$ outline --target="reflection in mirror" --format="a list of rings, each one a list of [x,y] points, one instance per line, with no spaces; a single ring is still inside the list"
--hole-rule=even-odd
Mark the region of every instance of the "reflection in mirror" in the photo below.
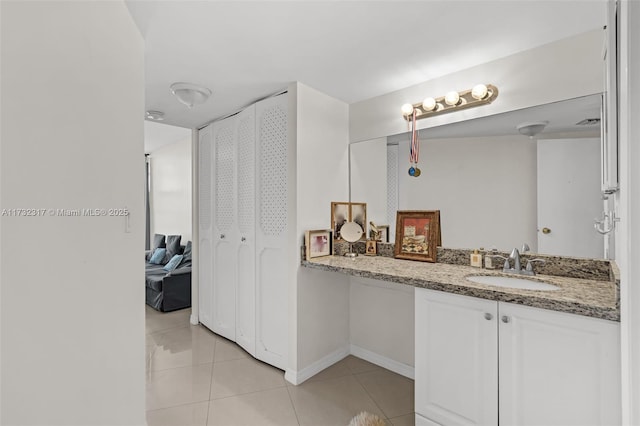
[[[390,225],[390,241],[394,240],[395,211],[400,210],[441,210],[442,246],[449,248],[495,248],[506,252],[527,242],[533,252],[576,257],[603,258],[607,247],[613,247],[612,235],[602,236],[594,230],[594,220],[610,209],[600,192],[600,115],[601,95],[588,96],[447,125],[420,130],[420,167],[423,173],[419,178],[409,177],[409,134],[403,134],[350,144],[352,200],[367,202],[368,218],[378,225]],[[536,121],[549,121],[541,133],[533,137],[520,134],[517,129],[518,124]]]

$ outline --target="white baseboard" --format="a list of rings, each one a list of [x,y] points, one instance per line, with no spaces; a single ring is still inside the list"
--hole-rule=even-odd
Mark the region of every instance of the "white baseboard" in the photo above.
[[[351,344],[350,347],[350,354],[401,375],[411,379],[415,378],[415,371],[414,367],[394,360],[383,356],[358,346]]]
[[[197,315],[191,315],[190,318],[190,324],[194,325],[198,325],[199,324],[199,320]]]
[[[339,349],[308,366],[299,371],[295,371],[287,369],[285,373],[285,380],[295,385],[299,385],[300,384],[349,355],[349,347],[344,347],[346,348]]]

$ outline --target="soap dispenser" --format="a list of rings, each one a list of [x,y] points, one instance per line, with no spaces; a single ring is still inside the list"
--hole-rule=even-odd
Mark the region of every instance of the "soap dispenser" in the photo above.
[[[476,248],[472,254],[471,252],[470,259],[470,264],[472,267],[476,267],[481,268],[482,266],[482,256]]]

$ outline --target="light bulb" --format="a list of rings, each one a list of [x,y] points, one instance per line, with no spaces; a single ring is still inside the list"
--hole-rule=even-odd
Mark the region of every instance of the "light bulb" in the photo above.
[[[449,92],[445,95],[445,100],[446,104],[453,106],[458,104],[460,98],[458,92],[453,91]]]
[[[424,100],[422,105],[424,110],[427,111],[431,111],[435,109],[436,107],[436,102],[434,98],[430,97],[429,97]]]
[[[413,105],[407,103],[407,104],[402,105],[401,110],[404,115],[408,115],[412,114],[414,109],[413,106]]]
[[[473,87],[471,93],[473,98],[480,100],[486,97],[488,92],[486,85],[482,84],[478,84]]]

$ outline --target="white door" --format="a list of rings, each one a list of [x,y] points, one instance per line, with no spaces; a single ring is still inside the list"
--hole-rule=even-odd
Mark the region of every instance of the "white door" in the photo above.
[[[500,425],[560,425],[564,426],[611,425],[621,424],[619,337],[619,323],[500,302],[499,306],[500,410]]]
[[[537,145],[538,223],[538,252],[547,254],[596,258],[604,258],[604,238],[594,230],[594,220],[601,216],[603,208],[600,186],[600,142],[598,138],[579,139],[538,140]]]
[[[212,124],[199,131],[198,157],[199,225],[198,275],[199,295],[199,321],[209,328],[213,328],[213,305],[213,267],[212,212],[212,178],[213,162],[212,139]]]
[[[295,211],[289,202],[290,171],[289,160],[290,155],[287,118],[288,112],[288,96],[284,94],[258,102],[256,106],[256,157],[257,161],[256,176],[257,199],[256,244],[256,357],[274,366],[284,369],[287,363],[288,341],[288,304],[289,260],[292,255],[287,251],[290,214]]]
[[[498,343],[497,302],[423,289],[415,288],[415,413],[440,425],[498,425],[498,360],[497,353]]]
[[[255,356],[255,294],[256,290],[255,261],[255,185],[255,106],[251,106],[237,115],[237,215],[238,237],[236,270],[237,282],[236,323],[236,342],[248,352]]]
[[[236,323],[236,269],[239,240],[236,222],[236,188],[235,169],[236,165],[235,130],[235,116],[213,124],[214,170],[214,224],[213,235],[214,245],[213,292],[212,296],[213,316],[213,331],[235,342]]]

